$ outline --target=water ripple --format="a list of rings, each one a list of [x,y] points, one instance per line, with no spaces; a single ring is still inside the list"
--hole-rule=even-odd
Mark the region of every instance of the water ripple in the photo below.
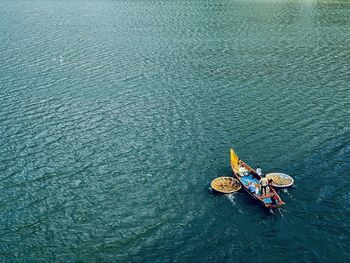
[[[348,254],[348,193],[341,191],[348,186],[349,132],[349,64],[347,21],[350,9],[346,3],[282,1],[151,1],[37,2],[14,1],[1,3],[0,50],[0,134],[0,206],[2,210],[0,258],[4,261],[72,262],[77,261],[125,261],[142,262],[225,261],[243,257],[248,261],[263,261],[258,251],[265,248],[276,252],[269,259],[274,262],[286,255],[298,261],[342,261]],[[210,194],[207,190],[209,181],[220,175],[230,175],[228,152],[229,147],[235,147],[241,157],[252,165],[260,165],[267,171],[281,171],[294,175],[296,187],[280,193],[287,204],[282,211],[283,217],[266,212],[241,192],[226,197]],[[319,244],[320,235],[327,241]],[[252,241],[251,233],[259,233]]]

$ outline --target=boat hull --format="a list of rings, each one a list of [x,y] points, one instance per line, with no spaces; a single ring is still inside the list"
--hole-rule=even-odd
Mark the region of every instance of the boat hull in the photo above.
[[[278,208],[285,204],[281,199],[277,193],[272,186],[269,186],[269,193],[262,195],[250,192],[248,187],[250,183],[257,184],[261,178],[251,167],[241,160],[237,156],[231,148],[231,167],[235,178],[242,184],[242,188],[255,200],[261,205],[266,208],[271,209]],[[242,167],[249,175],[245,175],[239,172]],[[273,202],[271,198],[272,196],[276,196],[277,202]]]

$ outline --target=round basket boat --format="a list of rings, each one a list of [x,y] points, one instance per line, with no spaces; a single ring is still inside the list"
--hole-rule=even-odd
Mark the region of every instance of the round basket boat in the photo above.
[[[281,188],[288,187],[294,184],[294,179],[290,176],[286,174],[282,173],[270,173],[265,175],[267,179],[271,179],[273,180],[271,184],[275,187],[279,187]]]
[[[225,177],[219,177],[214,179],[211,183],[211,188],[216,191],[222,193],[226,194],[235,192],[241,189],[241,185],[239,181],[236,179],[232,177],[228,177],[224,176]]]

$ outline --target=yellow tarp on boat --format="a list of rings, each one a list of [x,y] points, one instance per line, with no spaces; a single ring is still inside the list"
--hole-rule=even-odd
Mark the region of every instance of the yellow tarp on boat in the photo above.
[[[235,153],[233,149],[230,149],[230,153],[231,165],[234,170],[238,173],[239,171],[239,159],[237,155]]]

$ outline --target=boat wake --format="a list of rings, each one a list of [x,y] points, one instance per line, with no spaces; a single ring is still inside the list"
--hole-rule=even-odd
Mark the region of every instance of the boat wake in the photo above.
[[[227,194],[225,195],[233,205],[237,205],[236,204],[234,193],[230,193],[232,194]]]
[[[272,210],[270,207],[269,212],[274,215],[278,215],[282,217],[283,219],[284,216],[282,212],[282,209],[281,208],[273,209]]]
[[[277,208],[277,210],[281,217],[284,217],[281,209],[279,208]]]
[[[287,188],[284,188],[282,191],[285,193],[289,193],[289,192]]]

